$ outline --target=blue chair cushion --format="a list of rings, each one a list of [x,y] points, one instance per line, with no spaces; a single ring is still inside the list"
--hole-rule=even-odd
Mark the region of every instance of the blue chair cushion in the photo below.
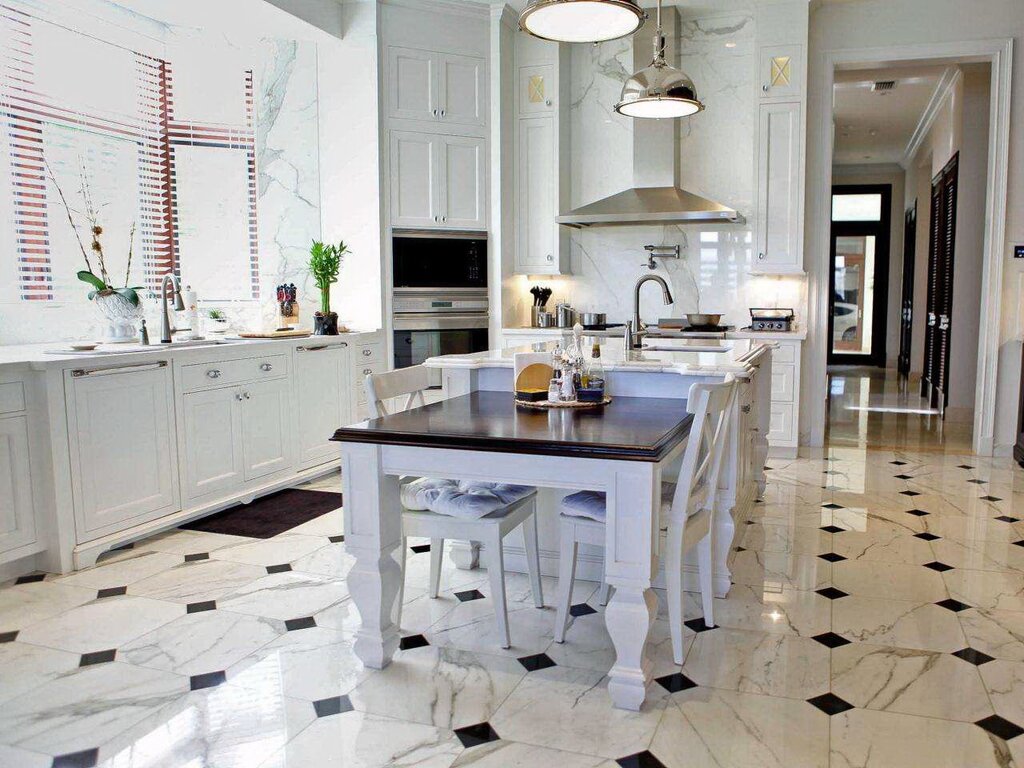
[[[577,517],[590,519],[602,523],[606,521],[606,496],[605,492],[584,490],[569,495],[563,498],[561,505],[561,514],[570,517]],[[670,513],[676,486],[672,481],[663,481],[661,491],[661,515],[664,516]]]
[[[508,508],[536,491],[535,487],[500,483],[423,478],[403,485],[401,491],[402,506],[410,510],[425,510],[439,514],[467,519],[478,519],[490,516],[498,517],[507,512]]]

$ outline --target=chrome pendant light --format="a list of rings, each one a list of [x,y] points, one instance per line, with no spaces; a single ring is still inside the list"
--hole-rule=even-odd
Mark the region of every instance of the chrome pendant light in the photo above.
[[[693,82],[685,73],[669,65],[665,59],[665,40],[662,29],[661,16],[661,0],[657,2],[657,27],[654,39],[654,53],[651,65],[634,74],[624,84],[619,102],[614,107],[616,112],[633,118],[678,118],[698,113],[706,107],[698,98]]]
[[[634,0],[531,0],[519,16],[520,29],[536,37],[550,41],[574,43],[591,43],[602,42],[628,36],[637,31],[646,19],[646,14]]]

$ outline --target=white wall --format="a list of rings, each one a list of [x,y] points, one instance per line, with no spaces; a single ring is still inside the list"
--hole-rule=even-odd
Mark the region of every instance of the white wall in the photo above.
[[[888,366],[895,366],[899,350],[900,307],[903,258],[904,194],[905,172],[899,166],[881,165],[833,166],[833,186],[848,184],[872,184],[887,185],[891,186],[889,268],[888,273],[888,289],[886,313],[886,361]]]
[[[1020,126],[1024,117],[1024,62],[1020,47],[1024,39],[1024,14],[1020,0],[980,0],[968,4],[958,0],[859,0],[855,2],[831,3],[815,7],[811,17],[810,36],[808,173],[809,196],[807,231],[809,248],[816,246],[821,203],[812,199],[825,173],[820,146],[820,116],[831,112],[831,104],[822,102],[825,55],[828,51],[888,47],[905,49],[909,46],[1013,38],[1016,51],[1013,63],[1010,117],[1012,126]],[[1015,129],[1010,132],[1006,227],[1002,268],[1001,320],[993,442],[997,452],[1007,453],[1015,440],[1018,389],[1020,380],[1019,307],[1021,303],[1020,286],[1024,284],[1024,265],[1012,261],[1012,242],[1024,242],[1024,131]],[[810,394],[802,405],[802,423],[823,424],[824,403],[815,396],[823,391],[823,372],[816,361],[823,359],[824,337],[817,334],[809,340],[810,363],[804,367],[804,391]],[[809,251],[805,260],[817,286],[827,256]]]

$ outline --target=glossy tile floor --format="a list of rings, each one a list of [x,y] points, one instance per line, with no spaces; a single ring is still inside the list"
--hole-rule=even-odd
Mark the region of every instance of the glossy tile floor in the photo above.
[[[525,576],[509,575],[513,650],[497,648],[485,572],[445,569],[445,594],[436,601],[425,596],[429,557],[426,542],[412,541],[402,648],[387,671],[368,671],[352,656],[352,632],[358,622],[343,579],[352,562],[341,539],[341,511],[330,513],[267,541],[179,530],[155,537],[76,575],[22,579],[0,591],[0,766],[40,766],[344,766],[530,766],[814,767],[915,766],[970,768],[1024,765],[1024,527],[1024,471],[1004,460],[832,447],[825,457],[770,462],[768,491],[737,534],[733,589],[716,604],[719,628],[704,629],[696,599],[689,606],[688,652],[682,668],[672,665],[667,621],[660,617],[653,629],[655,683],[642,713],[612,710],[604,685],[613,654],[594,595],[597,584],[580,584],[567,643],[552,643],[553,608],[534,609]],[[547,603],[555,601],[557,582],[544,579]]]

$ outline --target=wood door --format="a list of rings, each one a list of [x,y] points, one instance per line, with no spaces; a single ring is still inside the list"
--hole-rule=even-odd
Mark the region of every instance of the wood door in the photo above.
[[[183,398],[183,419],[185,434],[184,448],[185,456],[184,479],[186,499],[192,500],[217,492],[226,492],[242,486],[244,479],[241,427],[241,388],[230,387],[186,394]]]
[[[242,386],[242,453],[244,460],[244,475],[246,482],[271,473],[287,469],[293,464],[293,447],[287,379],[278,379],[272,381],[258,382]]]
[[[921,396],[931,401],[932,391],[936,368],[936,348],[937,304],[939,247],[941,228],[941,188],[934,179],[930,201],[929,236],[929,248],[927,277],[926,316],[924,354],[921,385]]]
[[[934,406],[943,412],[948,402],[951,344],[955,243],[958,176],[958,153],[933,180],[931,199],[931,211],[928,280],[928,313],[926,329],[924,374],[921,393]]]
[[[907,210],[905,214],[900,325],[900,344],[897,365],[898,373],[904,377],[909,376],[912,337],[914,274],[916,251],[917,200],[915,200],[913,207]]]

